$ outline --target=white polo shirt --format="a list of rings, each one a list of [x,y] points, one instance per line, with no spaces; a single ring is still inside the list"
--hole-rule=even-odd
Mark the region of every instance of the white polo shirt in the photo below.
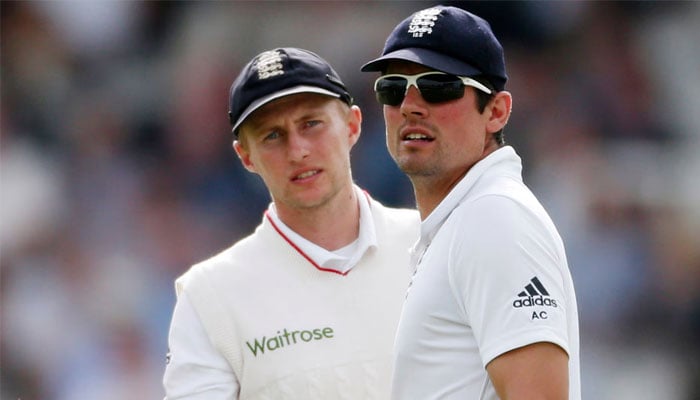
[[[537,342],[551,342],[563,348],[569,354],[569,399],[580,400],[578,315],[575,295],[562,241],[549,216],[522,180],[520,159],[512,147],[506,146],[496,151],[475,165],[422,223],[420,240],[413,249],[412,260],[415,270],[403,309],[397,334],[392,398],[401,400],[420,399],[498,399],[485,368],[490,361],[508,351]]]

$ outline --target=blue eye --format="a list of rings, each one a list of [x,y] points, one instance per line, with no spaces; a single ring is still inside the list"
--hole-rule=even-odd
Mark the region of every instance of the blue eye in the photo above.
[[[280,137],[281,136],[279,132],[280,131],[275,130],[268,133],[268,134],[263,137],[263,141],[267,141],[276,139]]]
[[[305,122],[306,127],[309,128],[314,127],[322,123],[321,122],[320,120],[310,120]]]

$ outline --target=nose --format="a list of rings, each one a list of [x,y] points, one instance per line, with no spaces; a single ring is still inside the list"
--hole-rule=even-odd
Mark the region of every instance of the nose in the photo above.
[[[406,93],[404,98],[400,106],[401,113],[406,117],[411,115],[424,117],[427,113],[426,103],[416,86],[411,85],[406,89]]]
[[[301,134],[297,132],[291,132],[288,136],[288,144],[287,142],[288,150],[288,157],[290,161],[297,162],[301,161],[305,158],[310,154],[310,144],[308,140]]]

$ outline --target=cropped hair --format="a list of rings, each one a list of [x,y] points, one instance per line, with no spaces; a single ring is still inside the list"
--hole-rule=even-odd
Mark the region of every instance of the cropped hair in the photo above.
[[[493,86],[485,75],[481,75],[472,78],[483,84],[490,89],[491,89],[492,93],[488,94],[480,90],[475,90],[477,97],[477,107],[479,112],[483,113],[485,109],[488,104],[493,98],[496,92]],[[494,138],[499,146],[505,145],[504,128],[494,133]]]

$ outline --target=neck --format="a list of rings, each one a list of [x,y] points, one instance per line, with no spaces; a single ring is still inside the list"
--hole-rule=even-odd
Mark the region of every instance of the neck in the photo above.
[[[450,179],[440,179],[433,176],[412,176],[410,179],[414,188],[414,195],[416,200],[417,208],[420,214],[421,220],[425,220],[440,203],[449,193],[459,181],[463,178],[467,171],[464,172]]]
[[[482,160],[502,146],[492,140],[487,142],[481,155],[476,161],[469,165],[458,167],[448,170],[441,170],[426,174],[414,174],[409,176],[413,186],[417,207],[421,217],[421,220],[425,220],[450,192],[466,175],[474,165]]]
[[[325,249],[331,251],[341,248],[351,243],[358,238],[359,234],[360,217],[359,202],[352,184],[335,194],[333,198],[321,205],[303,209],[289,209],[277,204],[277,213],[280,219],[291,229],[304,238]]]

